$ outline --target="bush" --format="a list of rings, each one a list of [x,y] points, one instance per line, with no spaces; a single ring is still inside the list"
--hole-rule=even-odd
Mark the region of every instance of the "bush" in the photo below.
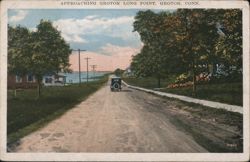
[[[182,73],[184,74],[179,75],[174,82],[174,83],[178,84],[183,83],[185,83],[192,80],[190,74]]]

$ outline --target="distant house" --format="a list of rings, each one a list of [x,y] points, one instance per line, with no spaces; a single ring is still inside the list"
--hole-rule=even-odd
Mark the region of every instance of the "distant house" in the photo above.
[[[42,81],[45,87],[46,86],[64,86],[66,82],[66,76],[62,74],[57,74],[55,75],[46,75],[43,77],[43,81]]]
[[[7,80],[8,84],[7,82],[8,89],[16,89],[20,88],[21,89],[36,88],[38,83],[34,75],[22,75],[24,76],[16,75],[8,75]],[[42,84],[45,86],[64,86],[66,81],[66,76],[65,76],[61,74],[58,74],[54,75],[46,75],[43,77]]]
[[[132,73],[131,67],[127,67],[124,72],[123,75],[123,76],[128,77],[134,76],[133,75],[133,71]]]
[[[25,88],[25,89],[28,88],[33,88],[37,87],[37,82],[36,78],[32,75],[22,75],[24,76],[16,75],[8,75],[7,80],[7,85],[8,89]]]

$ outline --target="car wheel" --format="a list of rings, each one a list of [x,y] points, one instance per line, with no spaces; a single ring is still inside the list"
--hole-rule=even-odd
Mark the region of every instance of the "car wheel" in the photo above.
[[[120,87],[118,83],[114,83],[113,87],[116,89],[119,89]]]

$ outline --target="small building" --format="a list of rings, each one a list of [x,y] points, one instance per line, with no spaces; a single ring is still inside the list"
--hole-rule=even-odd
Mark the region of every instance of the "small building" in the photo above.
[[[123,76],[128,77],[134,76],[133,75],[133,71],[132,73],[131,67],[127,67],[124,72],[123,75]]]
[[[32,75],[22,75],[24,76],[16,75],[8,75],[7,80],[7,85],[8,89],[17,89],[21,88],[24,89],[33,88],[37,87],[37,83],[38,85],[36,78]]]
[[[25,89],[36,88],[38,84],[38,83],[34,75],[22,75],[24,76],[16,75],[11,75],[9,74],[7,78],[7,85],[8,89]],[[61,74],[57,74],[55,75],[45,75],[42,80],[42,84],[45,86],[64,86],[66,82],[66,76]]]
[[[43,77],[43,81],[42,82],[44,86],[64,86],[66,82],[66,76],[62,74],[58,74],[54,75],[46,75]]]

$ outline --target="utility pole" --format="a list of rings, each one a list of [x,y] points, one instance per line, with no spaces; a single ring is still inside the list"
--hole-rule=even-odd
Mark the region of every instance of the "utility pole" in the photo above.
[[[94,79],[92,80],[95,80],[95,67],[96,69],[97,65],[90,65],[92,68],[93,73],[93,77]]]
[[[77,49],[79,50],[72,50],[74,51],[78,51],[78,58],[79,72],[79,87],[81,83],[81,67],[80,54],[81,51],[87,51],[85,50]]]
[[[88,82],[88,60],[92,58],[86,57],[85,59],[87,63],[87,84]]]

